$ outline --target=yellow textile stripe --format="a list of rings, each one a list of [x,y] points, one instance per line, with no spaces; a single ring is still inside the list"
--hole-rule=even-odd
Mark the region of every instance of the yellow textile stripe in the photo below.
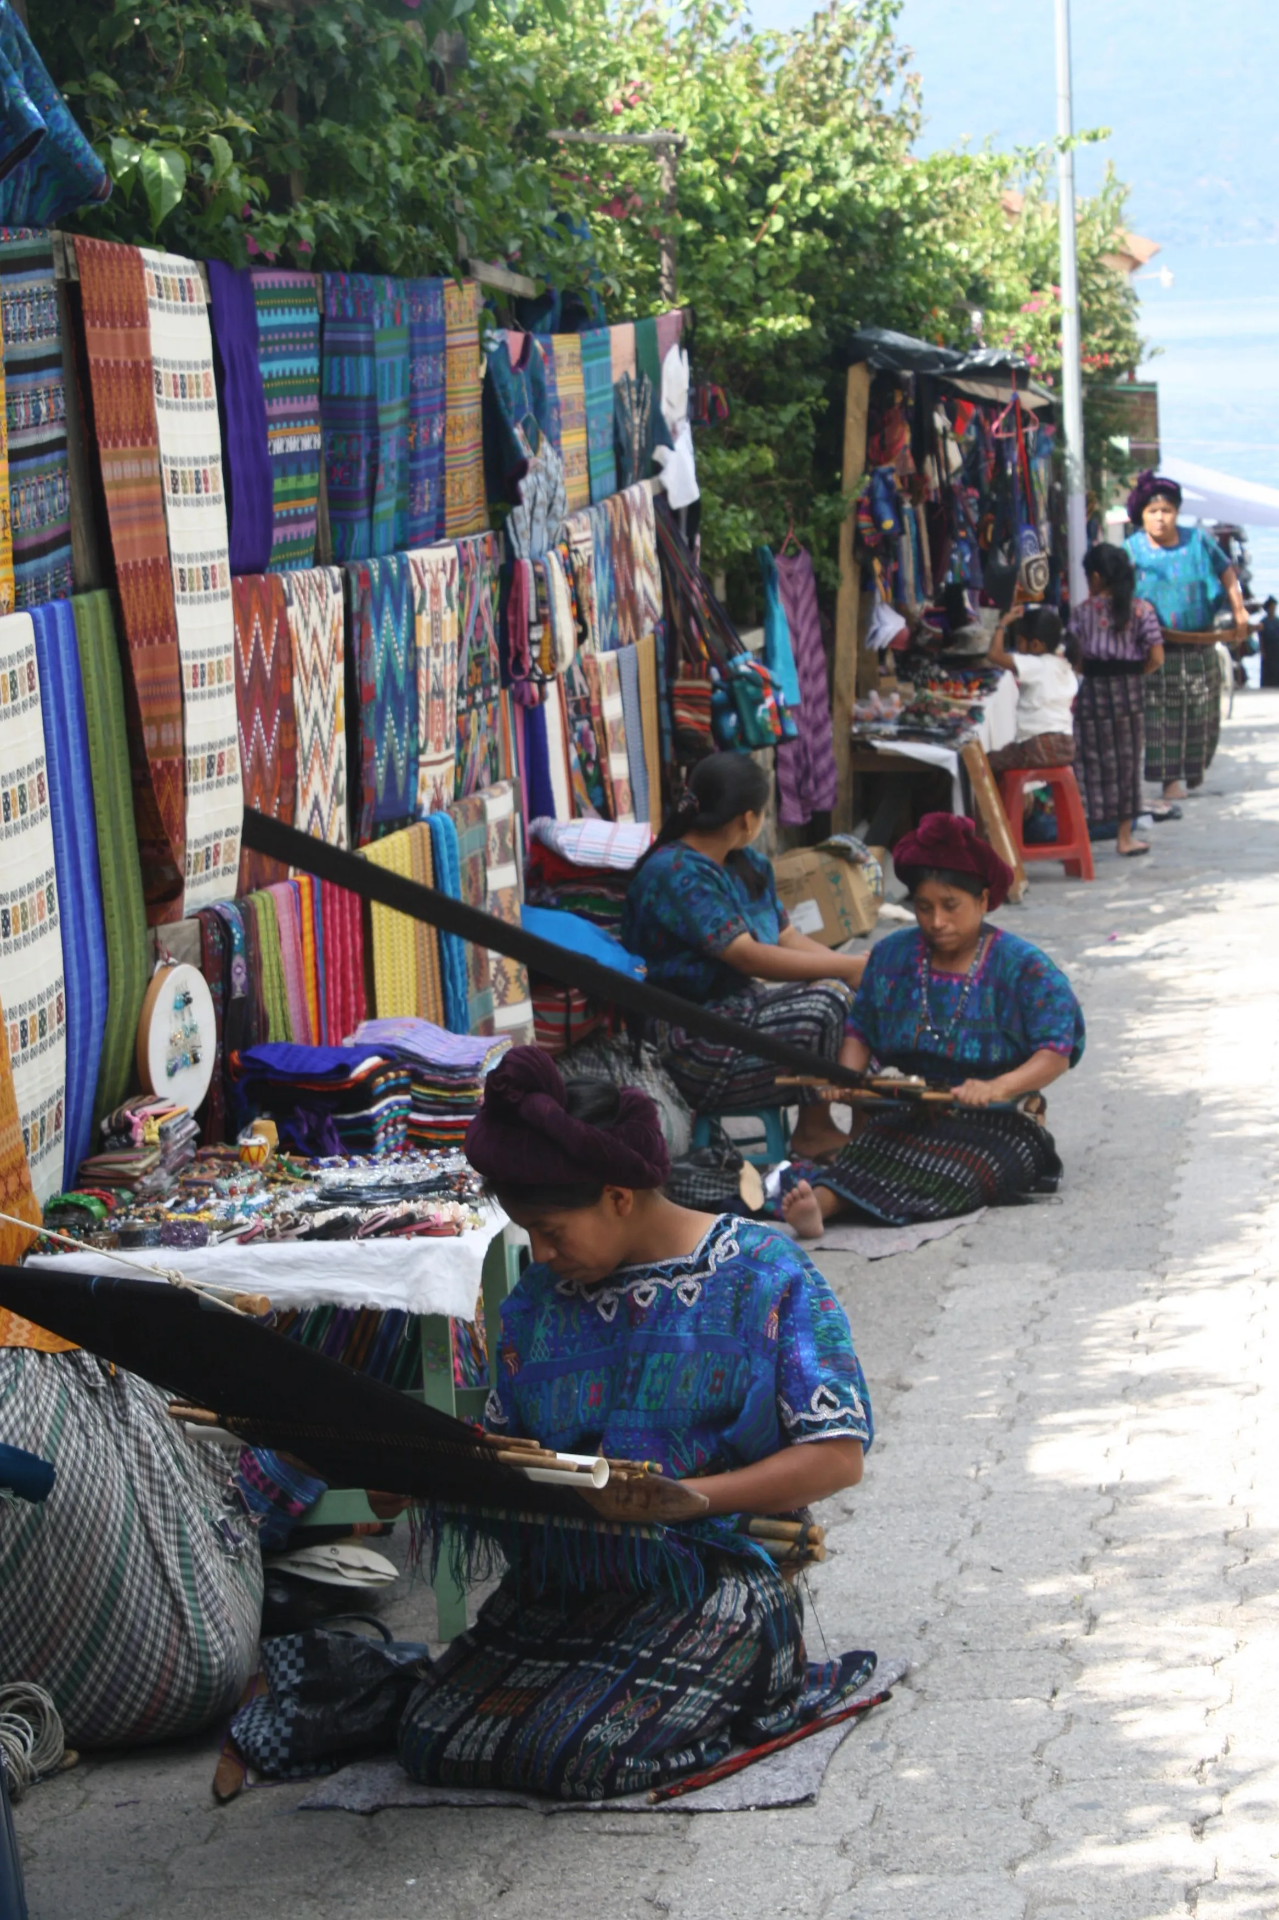
[[[561,417],[561,452],[567,501],[570,512],[591,505],[585,393],[580,335],[552,335],[552,356]]]
[[[416,923],[408,917],[375,902],[371,906],[375,1010],[378,1017],[414,1016],[417,1012],[417,960]],[[363,856],[383,868],[410,880],[413,876],[411,830],[400,830],[364,848]]]
[[[6,1310],[0,1310],[0,1348],[24,1349],[50,1354],[77,1351],[76,1344],[63,1339]]]
[[[655,834],[660,830],[663,817],[657,667],[657,641],[654,632],[648,632],[637,644],[644,755],[648,779],[649,814],[650,824]]]
[[[299,912],[305,991],[314,1044],[319,1044],[321,1030],[320,991],[315,927],[316,883],[312,876],[299,872],[293,876],[299,889]]]
[[[440,1026],[445,1025],[442,970],[440,961],[437,929],[422,921],[414,921],[417,971],[416,1014]],[[411,844],[412,879],[428,887],[434,887],[433,860],[430,831],[426,823],[418,823],[408,830]]]

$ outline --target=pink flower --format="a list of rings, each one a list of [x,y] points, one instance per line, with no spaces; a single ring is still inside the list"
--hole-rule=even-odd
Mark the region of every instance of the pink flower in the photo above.
[[[304,240],[301,240],[296,243],[296,251],[300,254],[308,254],[313,250],[311,243]],[[406,4],[410,4],[414,5],[418,4],[418,0],[406,0]]]
[[[252,257],[257,256],[261,250],[255,238],[251,234],[246,237],[246,245],[248,253]]]

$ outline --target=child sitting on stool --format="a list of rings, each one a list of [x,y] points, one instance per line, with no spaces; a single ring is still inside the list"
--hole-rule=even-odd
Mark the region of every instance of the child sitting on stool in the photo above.
[[[1012,769],[1034,769],[1072,765],[1075,751],[1072,709],[1079,683],[1065,651],[1060,617],[1050,608],[1037,605],[1011,610],[1000,619],[988,656],[991,665],[1012,670],[1018,681],[1017,729],[1014,742],[988,755],[995,776]],[[1011,627],[1015,653],[1005,651],[1004,634]]]

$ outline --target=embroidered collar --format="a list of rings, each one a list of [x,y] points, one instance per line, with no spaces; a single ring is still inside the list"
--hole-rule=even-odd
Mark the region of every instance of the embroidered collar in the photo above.
[[[664,1290],[686,1307],[692,1307],[700,1298],[704,1284],[723,1263],[740,1254],[739,1223],[732,1215],[720,1215],[690,1254],[660,1261],[618,1268],[607,1283],[591,1285],[572,1279],[557,1280],[554,1291],[563,1297],[579,1297],[594,1308],[608,1324],[615,1319],[622,1300],[628,1297],[643,1309],[653,1304]]]

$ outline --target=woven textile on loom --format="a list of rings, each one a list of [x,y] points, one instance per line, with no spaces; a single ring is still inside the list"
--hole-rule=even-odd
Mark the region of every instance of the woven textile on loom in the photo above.
[[[587,436],[587,421],[581,339],[577,334],[552,336],[553,365],[559,402],[561,424],[560,445],[568,507],[573,510],[589,505],[591,497]]]
[[[462,798],[492,784],[507,773],[499,713],[501,692],[498,641],[501,555],[501,536],[483,533],[457,543],[459,641],[457,754],[454,793]]]
[[[31,614],[23,612],[0,618],[0,927],[0,1001],[6,1017],[14,1086],[35,1196],[44,1204],[61,1187],[66,1137],[66,994],[54,840],[35,638]]]
[[[166,906],[181,899],[185,857],[185,781],[181,670],[158,448],[145,274],[139,250],[75,236],[92,399],[92,436],[97,442],[127,652],[124,687],[134,788],[134,804],[146,901],[158,919]]]
[[[488,911],[486,862],[488,838],[487,814],[483,795],[476,793],[454,802],[447,810],[456,832],[458,861],[458,896],[466,905]],[[464,943],[467,977],[468,1029],[473,1034],[494,1034],[494,1001],[489,951],[474,941]]]
[[[345,711],[345,661],[342,574],[336,567],[291,572],[284,576],[285,603],[291,649],[297,773],[293,823],[301,830],[340,848],[347,846],[347,753]]]
[[[232,591],[234,619],[237,715],[245,805],[291,825],[295,820],[297,760],[291,647],[284,580],[280,575],[256,574],[234,579]],[[284,870],[278,861],[245,848],[240,859],[238,892],[246,893],[283,877]]]
[[[481,405],[482,364],[478,328],[480,297],[476,282],[446,280],[443,291],[446,338],[445,489],[445,534],[450,540],[485,530],[488,522],[483,473]]]
[[[66,997],[67,1063],[63,1187],[73,1186],[80,1162],[92,1149],[94,1103],[107,1014],[108,964],[85,701],[72,603],[64,600],[32,610],[60,914]]]
[[[206,262],[210,296],[209,311],[215,349],[228,511],[230,564],[233,574],[261,574],[270,563],[273,536],[273,494],[265,401],[259,355],[256,310],[251,279],[247,269],[236,270],[218,259]]]
[[[108,990],[92,1124],[92,1138],[102,1117],[123,1102],[130,1083],[138,1020],[149,974],[146,919],[133,810],[121,668],[109,593],[99,590],[73,600],[84,705],[107,966]]]
[[[186,788],[185,912],[234,896],[238,876],[243,805],[235,684],[235,651],[224,480],[209,323],[200,271],[189,259],[144,249],[142,253],[148,306],[157,428],[182,675]]]
[[[359,716],[352,716],[352,729],[359,728],[359,785],[355,799],[356,845],[364,846],[380,833],[400,827],[413,817],[416,808],[418,735],[416,642],[413,584],[407,555],[394,555],[358,563],[346,568],[355,669],[360,693]]]
[[[444,451],[445,419],[445,355],[444,282],[437,278],[418,278],[407,281],[409,339],[408,344],[408,511],[406,544],[411,548],[427,546],[445,537]]]
[[[610,337],[607,326],[582,331],[579,337],[586,418],[588,466],[591,503],[601,502],[617,490],[617,480],[614,441],[614,408]]]
[[[7,427],[10,512],[16,608],[28,607],[69,596],[72,590],[69,469],[61,332],[50,234],[19,229],[0,237],[0,327],[3,331],[4,398]]]
[[[416,813],[423,818],[446,807],[453,797],[457,748],[457,715],[459,635],[458,606],[458,553],[451,545],[408,554],[413,593],[417,658],[418,763]]]
[[[267,417],[267,444],[272,476],[272,535],[270,569],[276,571],[312,568],[315,562],[321,452],[320,389],[320,313],[316,279],[309,274],[267,268],[250,270],[258,328],[258,350]]]
[[[407,545],[409,489],[409,313],[406,283],[384,276],[373,277],[373,330],[377,431],[377,452],[372,514],[371,554],[379,557],[396,553]]]
[[[508,779],[482,792],[486,830],[485,865],[486,911],[507,924],[519,928],[523,888],[520,857],[519,824],[513,785]],[[525,965],[490,949],[489,959],[494,1001],[494,1032],[521,1045],[533,1040],[533,1014]]]

